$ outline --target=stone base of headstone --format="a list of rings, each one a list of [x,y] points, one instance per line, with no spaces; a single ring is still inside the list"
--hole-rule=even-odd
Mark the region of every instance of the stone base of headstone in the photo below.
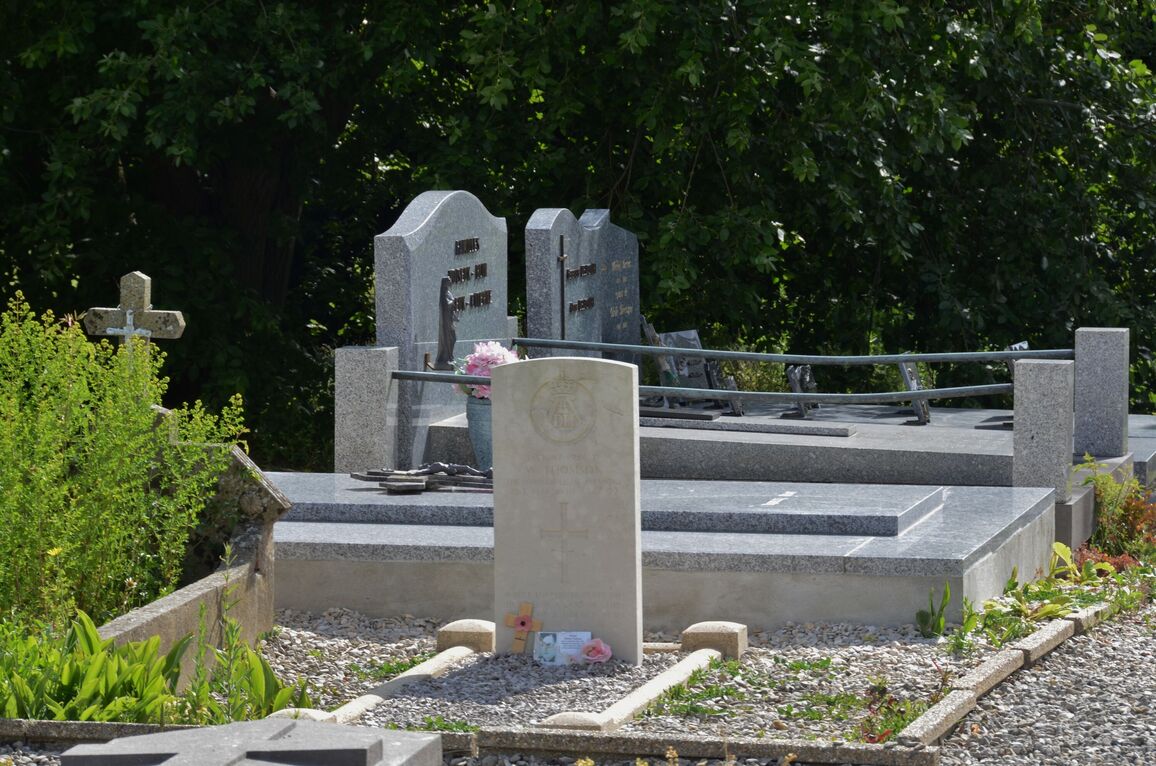
[[[200,766],[224,766],[237,763],[296,764],[379,766],[442,766],[441,740],[439,734],[364,729],[304,720],[266,719],[258,721],[116,739],[104,744],[84,744],[73,747],[61,756],[61,766],[115,766],[121,764],[196,764]]]
[[[390,376],[398,367],[398,349],[394,347],[343,347],[335,351],[335,390],[334,471],[343,473],[396,467],[396,434],[397,384]]]
[[[437,631],[436,648],[438,652],[457,646],[463,646],[471,649],[476,652],[491,653],[495,651],[495,624],[491,621],[475,619],[462,619],[450,623],[442,627]]]
[[[722,653],[725,657],[734,659],[741,658],[747,649],[748,643],[747,626],[736,622],[718,621],[710,621],[693,624],[681,633],[681,651],[692,652],[703,648],[714,649]]]

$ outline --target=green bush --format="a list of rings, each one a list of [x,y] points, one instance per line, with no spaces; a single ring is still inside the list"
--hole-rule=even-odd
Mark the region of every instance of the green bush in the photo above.
[[[90,341],[74,321],[59,321],[49,312],[38,318],[18,293],[0,317],[0,529],[0,614],[28,623],[39,620],[62,625],[80,608],[100,622],[170,591],[178,581],[187,538],[228,460],[228,449],[206,449],[206,444],[234,442],[242,431],[240,402],[236,398],[217,416],[197,404],[179,407],[163,418],[158,409],[168,381],[159,374],[164,355],[141,340],[125,345]]]

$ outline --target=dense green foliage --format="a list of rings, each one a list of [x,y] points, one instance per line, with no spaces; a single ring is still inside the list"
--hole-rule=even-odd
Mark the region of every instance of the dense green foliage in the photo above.
[[[91,342],[76,324],[59,322],[50,314],[36,317],[18,295],[0,318],[0,529],[0,615],[22,620],[67,621],[78,607],[102,621],[169,592],[179,580],[188,538],[227,463],[228,449],[206,449],[207,443],[232,442],[240,433],[240,403],[235,399],[217,416],[198,404],[174,409],[162,418],[154,408],[165,392],[166,380],[158,375],[163,355],[138,341],[130,347]]]
[[[1153,0],[997,0],[984,4],[856,0],[848,3],[627,0],[619,3],[562,2],[313,4],[218,2],[181,6],[149,0],[124,5],[19,0],[0,11],[0,266],[37,302],[71,310],[110,303],[118,276],[136,267],[154,276],[157,306],[185,310],[190,330],[171,347],[176,393],[219,401],[238,389],[253,403],[255,457],[264,464],[328,465],[329,347],[372,339],[371,236],[387,228],[414,195],[431,188],[468,188],[510,225],[512,295],[521,293],[519,232],[537,207],[605,207],[642,238],[643,308],[660,328],[699,327],[709,343],[821,352],[981,349],[1029,338],[1035,347],[1070,346],[1075,326],[1132,326],[1135,404],[1152,406],[1156,158]],[[976,366],[942,372],[941,383],[978,382],[994,372]],[[820,381],[826,388],[863,383],[849,374]]]
[[[262,718],[287,706],[306,707],[312,706],[304,682],[286,686],[275,676],[267,661],[242,641],[237,622],[226,616],[222,648],[211,647],[187,635],[161,656],[158,637],[116,646],[112,640],[102,640],[92,620],[81,611],[65,632],[45,626],[29,634],[24,626],[0,620],[0,717],[43,720],[100,721],[165,724],[180,723],[207,725]],[[197,653],[195,677],[184,691],[179,693],[182,657],[191,646]],[[210,655],[217,661],[207,670]]]

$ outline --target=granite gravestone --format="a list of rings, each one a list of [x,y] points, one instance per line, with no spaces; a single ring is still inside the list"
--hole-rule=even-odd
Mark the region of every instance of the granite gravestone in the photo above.
[[[610,644],[615,657],[638,665],[642,660],[641,535],[637,382],[637,367],[620,362],[567,357],[552,357],[504,365],[493,370],[495,624],[499,651],[510,650],[517,626],[506,626],[506,614],[526,612],[547,631],[588,631]]]
[[[129,763],[138,766],[226,766],[230,764],[314,764],[332,766],[441,766],[442,756],[440,737],[435,733],[425,733],[373,730],[305,720],[265,719],[264,720],[114,739],[107,743],[76,745],[61,755],[62,766],[122,766]]]
[[[527,334],[531,337],[638,345],[640,339],[640,327],[637,235],[610,222],[610,212],[604,209],[586,210],[578,220],[566,209],[538,209],[526,225],[527,291]],[[607,353],[607,357],[637,363],[635,354]],[[597,356],[597,352],[568,351],[564,354]],[[549,355],[550,351],[541,349],[533,353],[540,356]]]
[[[398,364],[402,370],[424,370],[435,366],[439,338],[454,337],[454,359],[469,354],[477,340],[509,340],[510,326],[507,314],[507,233],[505,219],[492,216],[475,196],[465,191],[430,191],[416,197],[389,230],[374,239],[377,339],[378,347],[398,347]],[[464,412],[466,397],[447,384],[406,381],[398,384],[396,467],[408,468],[423,463],[428,424]],[[451,306],[448,312],[442,282],[448,278]],[[447,313],[453,318],[453,333],[448,333],[445,324]]]

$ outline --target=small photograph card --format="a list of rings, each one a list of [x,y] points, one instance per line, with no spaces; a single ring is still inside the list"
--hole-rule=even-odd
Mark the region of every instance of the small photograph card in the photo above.
[[[582,663],[581,651],[584,645],[591,640],[591,632],[569,631],[567,632],[540,632],[536,634],[533,650],[533,657],[535,661],[545,665],[559,665],[578,664]]]

